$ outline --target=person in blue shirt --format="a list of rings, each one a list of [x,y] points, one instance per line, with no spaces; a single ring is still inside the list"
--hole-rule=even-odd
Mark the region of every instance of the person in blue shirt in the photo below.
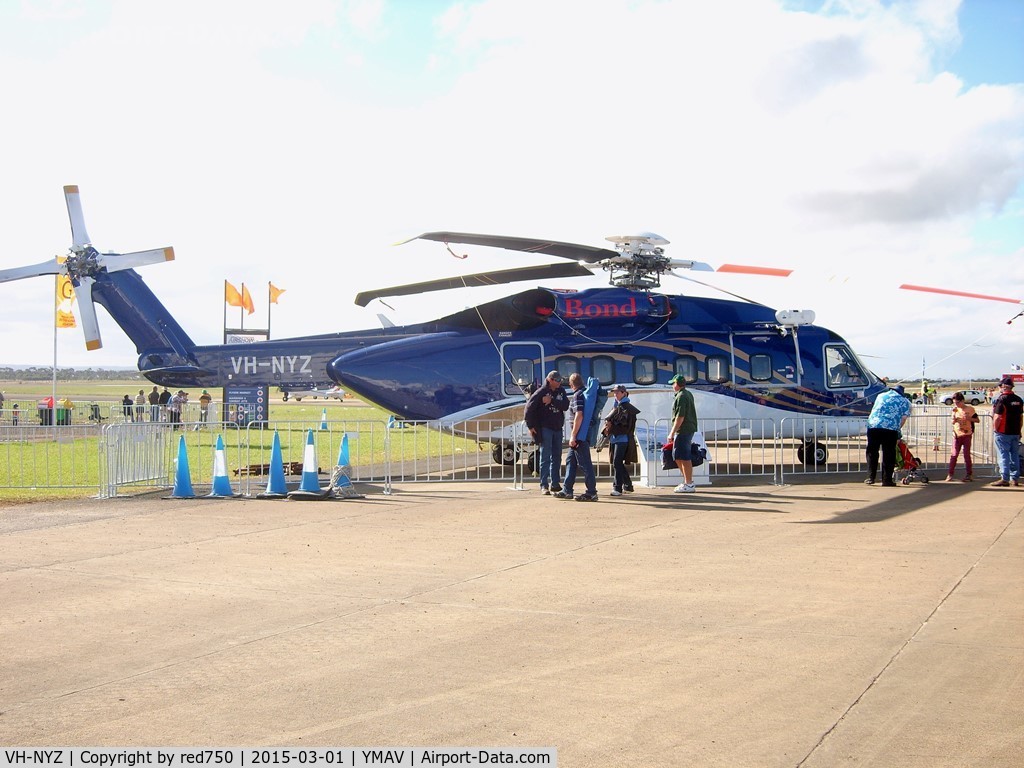
[[[875,399],[872,410],[867,420],[867,444],[866,453],[869,475],[864,484],[873,485],[876,481],[879,462],[879,449],[881,449],[881,486],[895,486],[894,478],[897,444],[901,434],[901,430],[911,411],[911,405],[904,395],[904,389],[900,384],[881,393]]]
[[[569,444],[570,451],[566,461],[566,470],[563,489],[551,496],[561,499],[574,499],[581,502],[598,501],[596,485],[596,473],[592,462],[589,439],[589,424],[584,424],[584,414],[586,400],[583,379],[579,373],[571,373],[568,382],[572,390],[569,399],[568,413],[572,419]],[[585,492],[574,497],[573,489],[578,470],[583,470],[585,485]]]

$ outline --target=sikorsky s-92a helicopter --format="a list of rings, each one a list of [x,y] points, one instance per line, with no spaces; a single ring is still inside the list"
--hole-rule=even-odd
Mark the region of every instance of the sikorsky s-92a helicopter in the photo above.
[[[425,323],[242,344],[196,346],[133,268],[174,258],[171,248],[124,254],[97,252],[86,231],[77,186],[64,187],[73,240],[65,263],[50,262],[0,271],[0,282],[65,272],[75,284],[88,348],[102,346],[94,304],[101,304],[136,345],[139,369],[151,382],[169,387],[278,386],[283,388],[340,386],[404,419],[472,425],[521,420],[525,393],[542,382],[548,370],[594,376],[603,384],[626,383],[648,422],[668,417],[672,398],[668,378],[681,373],[690,383],[701,419],[714,419],[718,432],[759,435],[763,424],[794,424],[784,436],[797,440],[802,461],[825,462],[822,429],[860,431],[874,398],[885,387],[838,334],[814,324],[811,311],[774,310],[755,302],[658,294],[662,276],[679,269],[715,271],[704,263],[669,259],[663,252],[667,241],[653,234],[609,238],[614,249],[532,239],[446,232],[427,233],[415,239],[486,246],[557,257],[565,262],[481,273],[359,293],[355,301],[364,306],[376,298],[479,285],[587,276],[600,269],[609,273],[610,287],[575,291],[536,287]],[[510,432],[481,426],[476,435],[493,443],[495,460],[508,462],[516,458],[504,441]],[[725,265],[717,271],[786,274],[781,270]]]

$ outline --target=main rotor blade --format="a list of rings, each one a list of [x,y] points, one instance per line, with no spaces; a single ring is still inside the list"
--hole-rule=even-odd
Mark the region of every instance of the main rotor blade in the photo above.
[[[1024,303],[1019,299],[995,296],[973,293],[908,284],[903,284],[898,287],[901,289],[940,294],[961,297],[1003,302],[1007,303],[1018,304]]]
[[[620,255],[617,251],[603,248],[547,240],[480,234],[448,232],[430,232],[396,244],[401,245],[417,239],[422,239],[448,243],[468,244],[495,247],[531,253],[540,253],[567,259],[578,262],[595,263]]]
[[[66,185],[64,190],[72,233],[74,246],[82,246],[92,244],[85,226],[78,185]]]
[[[98,263],[106,268],[108,272],[114,272],[141,266],[169,261],[174,259],[174,252],[172,247],[120,254],[101,254],[98,258]]]
[[[83,277],[75,288],[75,294],[77,298],[79,311],[86,343],[87,350],[100,349],[102,345],[96,312],[95,305],[92,299],[92,287],[94,280],[90,277]]]
[[[529,280],[540,280],[564,277],[592,276],[593,272],[578,263],[570,264],[554,264],[472,274],[362,292],[356,295],[355,303],[360,306],[365,306],[374,299],[386,296],[395,296],[416,294],[463,287],[476,287],[501,284]]]
[[[62,272],[64,268],[54,259],[38,264],[4,270],[0,270],[0,283],[31,277],[50,274],[58,274]]]

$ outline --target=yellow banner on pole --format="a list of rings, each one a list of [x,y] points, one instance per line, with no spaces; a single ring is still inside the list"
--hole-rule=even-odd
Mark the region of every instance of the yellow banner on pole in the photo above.
[[[77,322],[72,310],[72,306],[75,299],[74,287],[69,277],[64,274],[57,274],[55,290],[55,328],[77,328]],[[58,262],[63,262],[64,258],[58,258]]]

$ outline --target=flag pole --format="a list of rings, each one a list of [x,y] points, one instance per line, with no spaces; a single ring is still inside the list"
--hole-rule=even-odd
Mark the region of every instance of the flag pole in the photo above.
[[[244,300],[240,303],[243,305],[239,307],[240,311],[240,329],[244,331],[244,314],[245,310]],[[244,296],[245,290],[245,285],[243,281],[241,284],[241,295]]]
[[[222,343],[227,343],[227,280],[225,279],[222,293],[223,311],[223,328],[222,333],[223,339]]]
[[[271,298],[272,296],[271,291],[271,287],[272,283],[268,280],[268,309],[267,332],[267,340],[270,340],[271,321],[272,303]]]
[[[57,333],[58,329],[57,322],[56,306],[55,305],[53,319],[53,360],[51,390],[51,402],[50,406],[49,419],[54,430],[56,430],[56,396],[57,368]],[[55,277],[55,290],[54,290],[55,302],[58,294],[60,276],[58,273]],[[54,435],[56,436],[56,431],[54,431]]]

